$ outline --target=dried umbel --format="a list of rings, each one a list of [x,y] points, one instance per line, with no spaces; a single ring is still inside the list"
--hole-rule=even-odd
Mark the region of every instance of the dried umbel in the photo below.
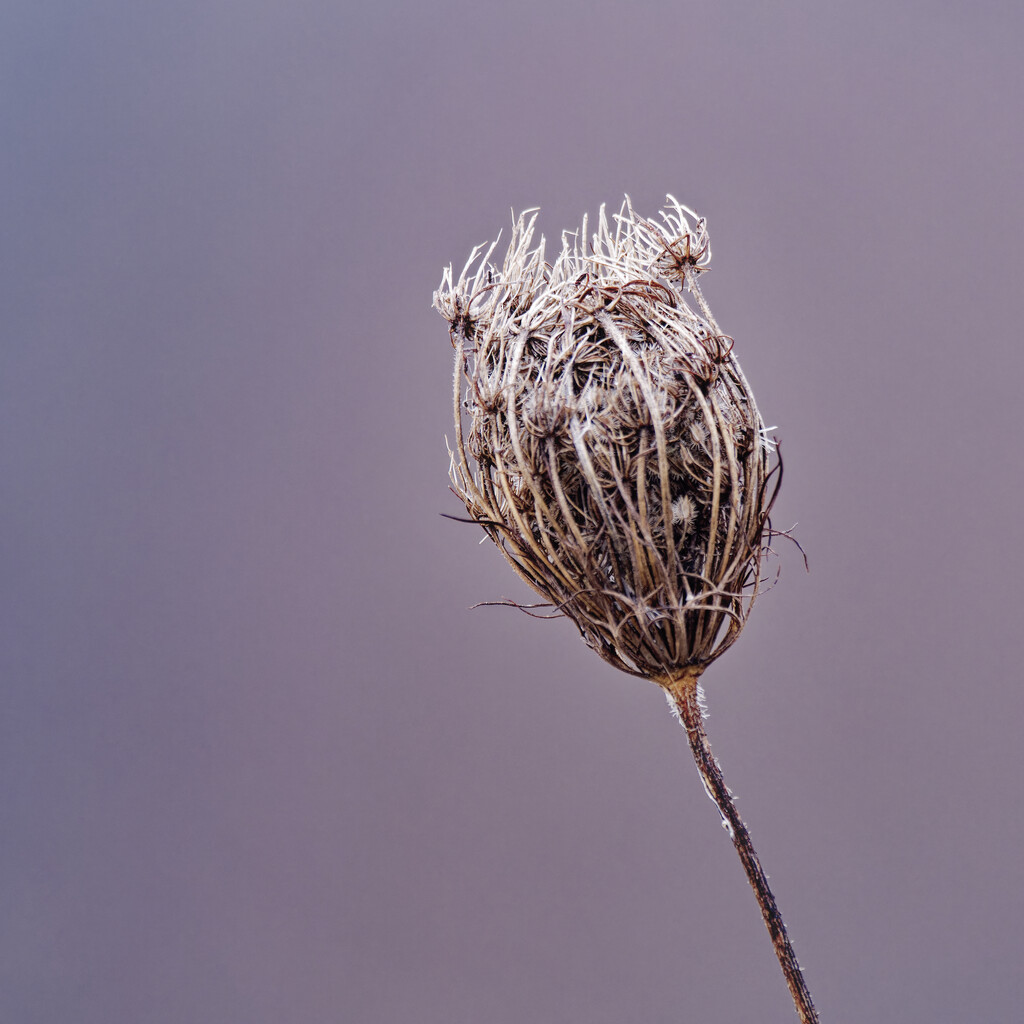
[[[531,250],[536,213],[519,218],[501,269],[476,250],[457,281],[448,270],[434,302],[449,322],[456,353],[456,444],[450,476],[471,517],[484,527],[522,578],[576,624],[587,644],[619,669],[651,679],[673,679],[684,667],[704,667],[736,641],[757,592],[773,493],[772,445],[729,338],[717,326],[696,282],[711,258],[705,223],[670,197],[660,223],[636,217],[628,199],[611,227],[602,209],[593,237],[567,234],[554,264],[544,263],[544,240]]]
[[[718,327],[697,284],[711,257],[705,222],[670,197],[658,221],[639,218],[627,200],[611,225],[602,210],[593,233],[566,234],[554,264],[545,263],[543,239],[532,249],[536,213],[519,218],[501,268],[490,263],[495,247],[475,249],[457,281],[449,268],[433,301],[449,323],[455,353],[454,412],[456,439],[450,474],[455,492],[523,579],[577,626],[587,644],[618,669],[659,683],[684,726],[705,789],[717,805],[753,888],[801,1021],[813,1024],[818,1018],[767,880],[707,741],[699,682],[703,670],[737,640],[757,595],[781,465],[728,337]]]

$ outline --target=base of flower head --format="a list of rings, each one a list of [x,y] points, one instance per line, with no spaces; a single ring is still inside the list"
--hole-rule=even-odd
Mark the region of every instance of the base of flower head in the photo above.
[[[690,665],[683,667],[678,673],[651,679],[664,690],[668,696],[679,694],[697,687],[707,665]]]

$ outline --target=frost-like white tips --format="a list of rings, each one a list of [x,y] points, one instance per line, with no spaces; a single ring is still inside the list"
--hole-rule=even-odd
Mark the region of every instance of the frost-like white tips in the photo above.
[[[672,518],[673,524],[679,526],[684,537],[692,527],[697,515],[697,505],[689,495],[683,494],[672,501]]]

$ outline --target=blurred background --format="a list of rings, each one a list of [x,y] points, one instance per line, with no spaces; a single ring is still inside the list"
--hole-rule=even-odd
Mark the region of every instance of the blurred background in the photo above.
[[[0,1018],[21,1024],[363,1022],[367,1024],[788,1023],[794,1014],[751,892],[658,690],[612,670],[584,647],[572,626],[472,603],[527,594],[477,530],[440,518],[462,508],[446,488],[452,347],[430,299],[443,270],[536,204],[548,239],[626,193],[651,216],[669,191],[707,217],[715,256],[704,290],[783,446],[787,472],[774,522],[795,529],[811,565],[782,545],[780,584],[760,601],[741,641],[706,677],[711,738],[770,876],[824,1022],[1010,1022],[1024,1014],[1022,824],[1021,433],[1022,9],[1017,3],[863,2],[377,2],[186,0],[164,5],[10,1],[0,11],[0,333],[0,588]]]

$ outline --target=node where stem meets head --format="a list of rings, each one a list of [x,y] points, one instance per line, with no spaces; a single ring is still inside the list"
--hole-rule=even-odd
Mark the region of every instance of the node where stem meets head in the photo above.
[[[551,265],[544,261],[544,239],[533,245],[536,210],[519,216],[501,267],[490,262],[496,246],[476,248],[458,278],[447,268],[433,302],[449,323],[455,354],[455,445],[450,477],[470,516],[484,528],[520,576],[577,625],[586,644],[621,670],[663,683],[705,667],[736,641],[758,592],[780,464],[728,336],[719,329],[697,284],[711,257],[705,221],[669,196],[658,221],[638,217],[628,198],[610,223],[602,207],[591,235],[585,218],[580,231],[563,235],[561,251]]]

